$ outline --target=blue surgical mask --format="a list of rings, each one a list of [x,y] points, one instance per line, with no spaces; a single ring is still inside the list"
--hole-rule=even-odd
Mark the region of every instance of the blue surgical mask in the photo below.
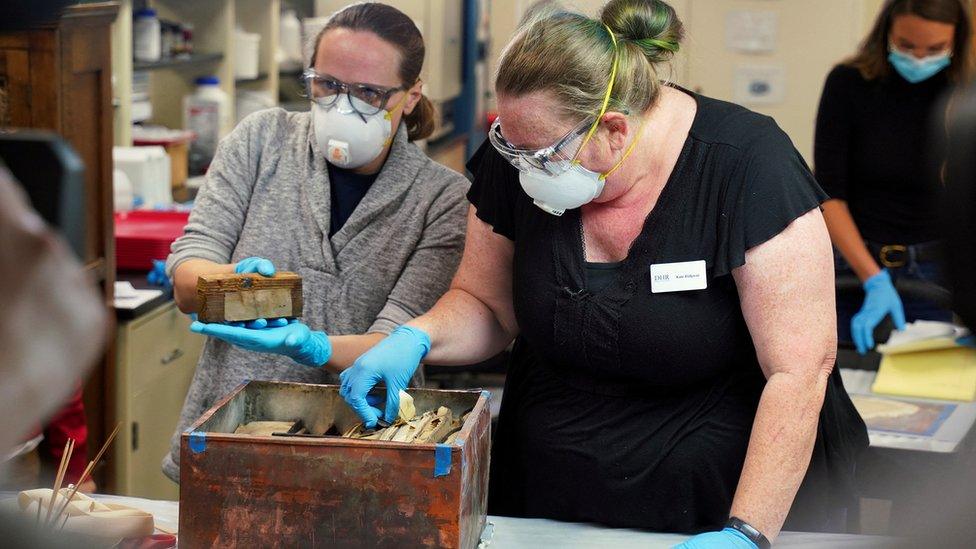
[[[914,84],[928,79],[941,71],[951,64],[951,52],[948,51],[919,59],[908,53],[899,50],[892,45],[889,49],[888,60],[899,74],[907,81]]]

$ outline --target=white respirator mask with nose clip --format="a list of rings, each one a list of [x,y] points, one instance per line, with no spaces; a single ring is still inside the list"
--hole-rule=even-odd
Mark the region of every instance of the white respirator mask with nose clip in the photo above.
[[[372,115],[362,115],[351,103],[360,99],[343,95],[338,98],[334,104],[327,107],[312,101],[312,115],[316,141],[320,149],[330,163],[341,168],[352,169],[365,165],[377,158],[393,140],[392,113],[402,105],[402,101],[391,111],[382,110]]]
[[[615,53],[610,78],[601,109],[592,124],[587,120],[572,130],[553,145],[544,149],[529,151],[514,147],[505,140],[501,133],[500,121],[496,119],[489,133],[490,140],[495,149],[519,171],[519,180],[523,189],[533,200],[535,205],[550,214],[559,216],[569,209],[575,209],[596,199],[603,192],[606,178],[617,169],[630,154],[637,142],[643,120],[633,140],[619,161],[607,172],[600,174],[584,168],[578,158],[583,149],[595,133],[609,105],[618,66],[617,42],[613,32],[607,27],[613,42]],[[560,154],[562,150],[569,148],[585,131],[585,136],[572,159]]]

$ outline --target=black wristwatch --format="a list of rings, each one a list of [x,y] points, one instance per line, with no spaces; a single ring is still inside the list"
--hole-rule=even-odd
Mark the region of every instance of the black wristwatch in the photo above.
[[[728,521],[725,526],[736,530],[744,535],[761,549],[769,549],[771,545],[768,539],[754,527],[742,520],[733,516]]]

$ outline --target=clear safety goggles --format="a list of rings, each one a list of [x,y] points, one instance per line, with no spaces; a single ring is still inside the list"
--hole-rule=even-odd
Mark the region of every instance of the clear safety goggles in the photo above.
[[[350,104],[357,113],[366,116],[371,116],[385,109],[390,98],[395,92],[407,90],[405,86],[391,87],[382,87],[370,84],[346,83],[327,75],[320,74],[310,67],[303,72],[302,77],[307,95],[311,100],[324,107],[330,107],[334,105],[342,94],[346,94]]]
[[[566,171],[571,165],[579,151],[585,135],[593,123],[593,119],[585,120],[571,130],[552,145],[541,149],[534,150],[517,148],[510,144],[501,133],[500,119],[496,119],[489,131],[489,140],[494,148],[511,164],[520,171],[550,176],[556,176]]]

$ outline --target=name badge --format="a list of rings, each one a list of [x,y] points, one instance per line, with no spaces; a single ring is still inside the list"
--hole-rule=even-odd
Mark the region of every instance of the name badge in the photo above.
[[[664,293],[707,289],[706,263],[703,259],[696,261],[656,264],[650,265],[651,285],[652,293]]]

